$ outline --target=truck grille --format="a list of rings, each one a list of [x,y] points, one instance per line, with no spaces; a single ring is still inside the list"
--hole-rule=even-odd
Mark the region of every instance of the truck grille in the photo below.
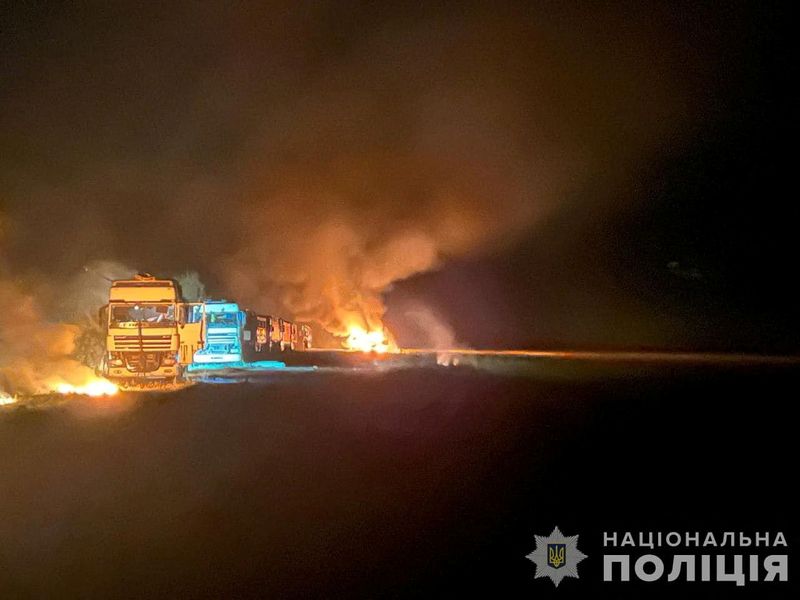
[[[171,335],[156,335],[128,336],[122,335],[120,336],[114,336],[114,341],[116,350],[121,351],[141,350],[146,351],[170,351]]]
[[[234,347],[238,346],[238,335],[235,333],[226,332],[222,333],[216,333],[213,329],[209,329],[207,333],[207,347],[217,352],[226,352],[229,347]]]
[[[237,337],[233,336],[225,335],[216,336],[208,335],[208,342],[211,344],[216,344],[235,345],[238,341]]]

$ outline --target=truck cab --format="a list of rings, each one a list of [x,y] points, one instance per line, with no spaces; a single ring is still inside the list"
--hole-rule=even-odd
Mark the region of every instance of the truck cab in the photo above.
[[[245,314],[235,302],[209,300],[204,303],[203,318],[203,330],[205,335],[204,346],[194,353],[193,362],[197,364],[224,364],[239,363],[243,361],[243,354],[242,333],[245,322]]]
[[[117,280],[112,282],[109,295],[109,303],[101,315],[107,330],[106,341],[106,355],[101,369],[105,377],[123,385],[144,383],[153,381],[172,382],[180,375],[178,318],[179,312],[179,297],[177,285],[173,280],[160,280],[143,273],[130,280]]]

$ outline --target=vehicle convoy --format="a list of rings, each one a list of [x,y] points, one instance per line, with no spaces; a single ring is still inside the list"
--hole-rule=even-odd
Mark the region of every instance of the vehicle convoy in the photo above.
[[[224,301],[185,302],[181,299],[179,286],[172,280],[156,278],[148,274],[140,274],[129,280],[114,280],[111,285],[108,304],[100,312],[101,326],[106,329],[106,350],[100,369],[102,376],[122,386],[148,387],[172,383],[182,379],[185,368],[193,364],[218,364],[222,366],[268,359],[273,352],[311,348],[311,329],[305,325],[297,325],[285,320],[240,309],[237,303]]]
[[[274,353],[288,350],[307,349],[311,347],[311,329],[306,325],[297,325],[279,318],[267,315],[260,315],[250,310],[241,310],[237,303],[223,300],[207,300],[204,302],[203,321],[206,338],[205,345],[195,353],[193,364],[202,365],[216,364],[223,365],[232,365],[236,363],[249,363],[274,357]]]

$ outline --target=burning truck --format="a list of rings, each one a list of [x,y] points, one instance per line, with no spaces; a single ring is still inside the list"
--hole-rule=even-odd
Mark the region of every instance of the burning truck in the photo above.
[[[269,358],[271,352],[311,348],[311,329],[306,325],[299,325],[276,317],[260,315],[248,310],[243,310],[234,302],[218,301],[182,302],[178,285],[172,280],[156,278],[148,274],[139,274],[132,280],[113,280],[109,295],[109,303],[100,310],[100,324],[106,331],[106,351],[99,369],[104,377],[119,385],[141,387],[174,383],[182,378],[185,368],[193,364],[218,364],[227,366]]]
[[[106,327],[106,354],[99,368],[106,378],[122,385],[145,385],[149,383],[174,383],[182,375],[182,366],[191,363],[195,352],[202,347],[202,320],[196,316],[202,313],[202,303],[185,303],[181,301],[178,286],[174,281],[157,279],[144,273],[131,280],[116,280],[112,282],[109,295],[109,303],[101,309],[100,316],[101,326]]]
[[[231,365],[254,362],[268,358],[276,351],[307,349],[311,347],[311,329],[306,325],[300,325],[268,315],[260,315],[250,310],[241,310],[237,303],[222,300],[216,301],[207,300],[204,304],[203,321],[206,338],[204,346],[195,352],[193,364],[202,365],[216,364],[223,365]]]

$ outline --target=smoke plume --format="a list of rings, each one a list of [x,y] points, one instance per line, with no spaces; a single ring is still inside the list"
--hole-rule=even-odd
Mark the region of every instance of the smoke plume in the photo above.
[[[429,349],[442,350],[464,348],[465,345],[457,341],[455,333],[451,327],[437,314],[431,308],[420,303],[415,303],[410,306],[406,306],[404,313],[406,320],[411,322],[416,330],[408,333],[412,338],[422,340],[425,348]]]
[[[32,296],[24,292],[11,282],[0,280],[0,391],[12,394],[18,393],[31,394],[47,392],[60,383],[80,384],[93,375],[93,371],[72,358],[79,329],[76,325],[50,323],[42,315],[41,308]]]
[[[245,171],[239,248],[219,271],[227,286],[249,302],[322,323],[329,332],[341,335],[353,324],[370,329],[380,327],[385,309],[383,298],[395,283],[438,267],[452,257],[499,251],[590,184],[610,183],[632,166],[632,158],[648,155],[666,132],[676,130],[689,116],[677,108],[685,98],[678,85],[657,68],[649,73],[643,66],[660,51],[646,30],[620,41],[585,24],[586,38],[563,37],[557,24],[565,15],[533,23],[526,14],[482,14],[455,22],[435,21],[400,31],[381,30],[320,71],[294,103],[266,116],[251,165]],[[637,44],[638,57],[617,53],[627,43]]]
[[[7,29],[3,77],[25,76],[22,86],[6,87],[0,98],[0,131],[5,132],[0,180],[12,225],[0,220],[15,270],[45,274],[49,289],[59,290],[69,275],[94,260],[114,260],[162,275],[196,268],[212,294],[237,300],[254,309],[319,323],[337,335],[353,324],[376,329],[382,322],[385,295],[397,282],[440,267],[454,257],[498,253],[542,220],[571,204],[593,187],[611,191],[640,162],[676,140],[707,98],[706,75],[713,65],[714,39],[706,39],[702,56],[692,44],[705,16],[697,13],[690,28],[669,9],[603,6],[588,8],[553,5],[535,11],[528,3],[392,6],[309,3],[170,3],[170,9],[149,13],[140,3],[120,3],[105,12],[70,9],[25,13]]]
[[[90,315],[107,301],[108,284],[87,269],[83,270],[68,283],[61,286],[53,286],[36,279],[27,280],[13,277],[5,264],[4,248],[0,238],[0,394],[38,394],[50,392],[61,384],[79,385],[94,378],[93,368],[79,361],[81,341],[86,339],[86,333],[98,327],[96,314]],[[118,273],[121,267],[108,263],[98,264],[94,267],[107,267]]]

